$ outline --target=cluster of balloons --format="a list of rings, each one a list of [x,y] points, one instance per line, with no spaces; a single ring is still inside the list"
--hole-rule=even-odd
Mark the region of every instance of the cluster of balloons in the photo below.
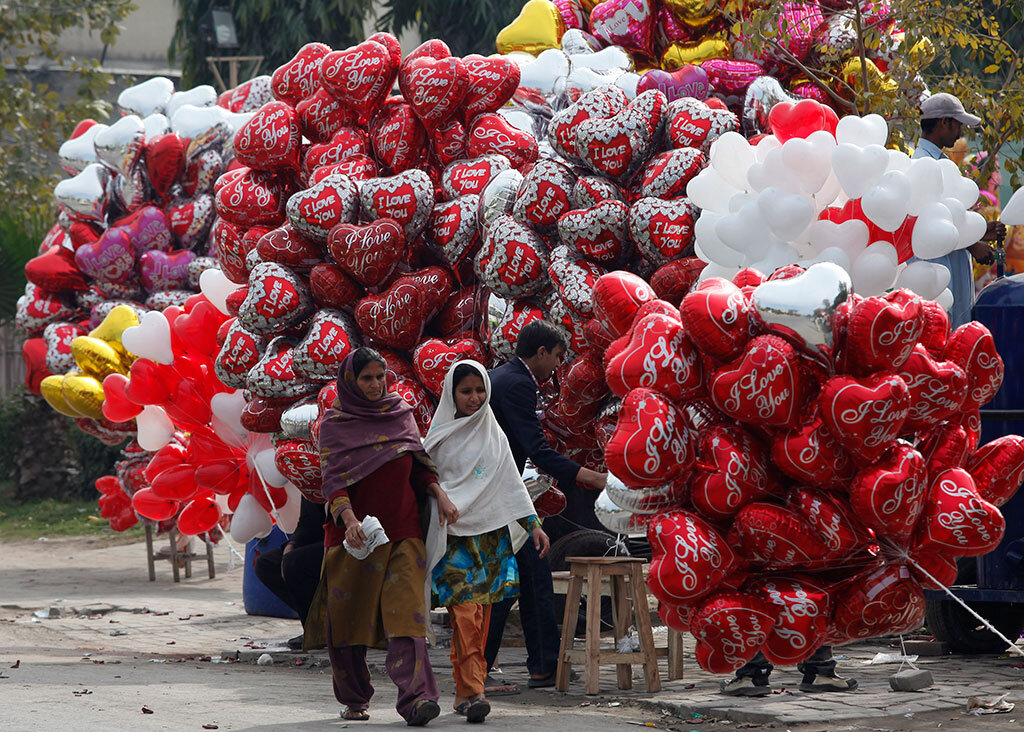
[[[828,262],[779,268],[769,276],[749,267],[730,278],[708,277],[677,301],[660,300],[652,287],[627,271],[605,274],[595,286],[594,311],[610,342],[600,362],[592,359],[578,388],[606,402],[621,398],[617,416],[596,425],[612,480],[596,505],[598,516],[611,530],[647,536],[654,553],[647,581],[668,626],[694,634],[700,666],[717,674],[736,670],[761,650],[772,663],[792,664],[808,658],[818,646],[916,629],[924,614],[923,588],[953,583],[957,558],[985,554],[1001,542],[1006,524],[999,507],[1013,496],[1024,479],[1024,438],[1011,434],[980,446],[980,407],[992,399],[1003,381],[1003,365],[988,329],[974,321],[952,331],[943,307],[902,288],[880,296],[861,297],[844,269]]]
[[[742,114],[746,132],[770,131],[767,112],[776,102],[813,99],[829,105],[863,91],[865,78],[871,94],[891,96],[902,92],[889,71],[892,64],[910,68],[912,81],[906,93],[921,97],[928,90],[919,72],[934,58],[934,46],[926,36],[908,48],[901,22],[887,0],[806,0],[769,6],[732,0],[528,0],[517,18],[497,34],[497,50],[523,65],[524,83],[547,92],[569,90],[584,92],[613,82],[628,91],[658,89],[672,100],[686,96],[702,99],[713,95],[725,99],[736,112]],[[809,78],[807,68],[818,69],[819,79]],[[747,34],[751,32],[765,36],[759,43]]]

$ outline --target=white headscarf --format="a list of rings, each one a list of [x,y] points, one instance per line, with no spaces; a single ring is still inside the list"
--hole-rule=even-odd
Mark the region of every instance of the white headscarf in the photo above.
[[[463,360],[453,365],[446,375],[440,402],[424,442],[424,447],[437,466],[441,486],[460,512],[458,520],[446,528],[449,535],[474,536],[505,527],[519,519],[536,514],[533,504],[513,457],[507,438],[497,422],[490,407],[491,386],[486,369],[477,361]],[[457,418],[453,390],[455,368],[463,364],[470,365],[479,373],[487,392],[484,404],[471,416]]]

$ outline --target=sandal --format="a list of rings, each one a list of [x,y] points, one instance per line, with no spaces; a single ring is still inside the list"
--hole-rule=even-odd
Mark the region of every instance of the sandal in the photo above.
[[[341,718],[347,721],[367,721],[371,718],[366,709],[355,709],[351,707],[348,707],[341,712]]]
[[[440,713],[440,708],[437,702],[427,699],[420,699],[414,704],[412,713],[407,722],[407,726],[425,726],[428,722],[437,717]]]
[[[485,698],[480,698],[470,703],[466,711],[467,722],[472,723],[482,723],[491,710],[489,703]]]
[[[465,701],[458,704],[454,706],[454,713],[462,716],[466,716],[467,710],[471,704],[469,701]]]
[[[515,684],[509,683],[503,684],[498,680],[487,674],[485,681],[485,694],[489,696],[506,696],[517,695],[521,693],[519,687]]]

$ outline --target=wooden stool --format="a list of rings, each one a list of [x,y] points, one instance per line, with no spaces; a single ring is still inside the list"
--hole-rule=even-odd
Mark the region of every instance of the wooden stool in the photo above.
[[[179,558],[184,566],[186,579],[190,579],[192,575],[192,559],[200,555],[188,550],[182,551],[177,550],[177,532],[174,528],[169,531],[169,551],[166,555],[162,552],[154,552],[154,530],[155,522],[143,518],[145,530],[147,550],[147,560],[149,580],[156,581],[155,562],[159,559],[169,559],[172,567],[173,582],[180,582]],[[213,551],[213,545],[207,533],[200,536],[205,543],[208,572],[209,579],[215,579],[215,569]]]
[[[585,694],[597,694],[600,690],[600,664],[616,664],[618,689],[632,689],[632,663],[643,664],[647,692],[660,692],[661,686],[643,572],[644,559],[628,557],[569,557],[570,572],[556,676],[556,689],[567,692],[572,663],[585,664]],[[609,578],[612,598],[615,650],[602,650],[600,646],[601,601],[601,584],[604,577]],[[585,650],[572,650],[584,579],[587,584],[587,602]],[[640,652],[621,653],[617,651],[618,642],[626,633],[631,624],[637,629],[640,645]],[[635,622],[629,622],[635,615]]]

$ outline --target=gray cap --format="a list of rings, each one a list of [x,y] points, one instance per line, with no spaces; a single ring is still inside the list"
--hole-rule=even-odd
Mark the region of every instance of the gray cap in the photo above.
[[[952,118],[968,126],[976,126],[981,122],[981,118],[967,113],[961,101],[956,97],[947,93],[939,93],[931,96],[920,104],[921,120],[934,119]]]

